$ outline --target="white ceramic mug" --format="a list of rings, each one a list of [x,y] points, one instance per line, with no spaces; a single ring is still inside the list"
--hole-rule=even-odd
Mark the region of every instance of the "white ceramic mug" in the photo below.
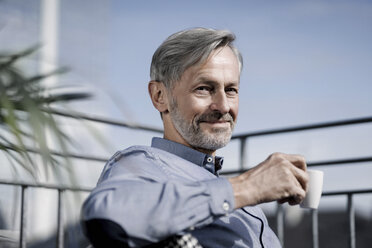
[[[308,187],[305,199],[304,199],[300,205],[303,208],[317,209],[319,204],[322,193],[323,183],[323,172],[319,170],[307,170],[307,172],[309,176]]]

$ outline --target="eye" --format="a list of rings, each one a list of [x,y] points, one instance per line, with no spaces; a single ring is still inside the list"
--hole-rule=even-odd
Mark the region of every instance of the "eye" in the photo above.
[[[229,87],[225,89],[225,92],[229,95],[233,96],[238,94],[238,89],[234,87]]]
[[[200,94],[209,94],[209,91],[210,93],[213,89],[211,87],[207,86],[200,86],[196,88],[195,91]]]

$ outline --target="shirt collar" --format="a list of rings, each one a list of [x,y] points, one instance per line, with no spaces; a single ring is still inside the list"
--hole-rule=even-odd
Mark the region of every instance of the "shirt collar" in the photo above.
[[[217,157],[219,156],[214,157],[208,154],[203,153],[186,146],[179,143],[168,140],[162,138],[154,137],[152,140],[152,147],[160,149],[171,153],[191,162],[206,169],[214,174],[218,174],[218,171],[222,168],[223,162],[223,157]]]

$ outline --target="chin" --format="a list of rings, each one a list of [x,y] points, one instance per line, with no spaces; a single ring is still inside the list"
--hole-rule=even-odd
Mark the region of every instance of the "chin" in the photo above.
[[[231,138],[231,136],[226,137],[222,137],[218,139],[216,139],[215,135],[208,135],[208,137],[204,137],[203,139],[198,142],[198,146],[203,149],[213,151],[220,149],[224,147],[230,142]]]

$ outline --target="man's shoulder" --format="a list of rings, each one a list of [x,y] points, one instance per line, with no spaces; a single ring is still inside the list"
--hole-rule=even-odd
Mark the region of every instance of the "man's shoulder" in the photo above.
[[[180,179],[185,178],[190,180],[203,179],[214,177],[215,176],[203,168],[171,152],[159,148],[148,146],[132,146],[120,151],[116,152],[106,164],[102,174],[101,178],[115,177],[121,175],[143,176],[154,177],[165,179],[174,178]]]
[[[148,175],[153,177],[160,176],[165,173],[161,172],[160,166],[156,166],[159,162],[158,149],[148,146],[135,145],[122,150],[117,151],[107,162],[101,174],[99,181],[100,182],[109,178],[114,179],[114,178],[129,177],[141,175]]]
[[[135,145],[127,148],[123,150],[118,151],[110,158],[108,162],[114,162],[114,163],[126,158],[129,159],[134,158],[139,159],[143,158],[144,159],[159,159],[160,157],[167,156],[174,156],[174,154],[164,150],[149,146],[139,145]]]
[[[169,166],[169,164],[172,164],[183,161],[185,163],[182,158],[170,152],[151,146],[135,145],[127,148],[123,150],[117,151],[107,162],[105,167],[107,169],[111,167],[123,167],[127,168],[134,167],[138,169],[140,167],[144,169],[149,165],[151,169],[155,169],[154,166],[155,165],[160,168],[163,169]]]

